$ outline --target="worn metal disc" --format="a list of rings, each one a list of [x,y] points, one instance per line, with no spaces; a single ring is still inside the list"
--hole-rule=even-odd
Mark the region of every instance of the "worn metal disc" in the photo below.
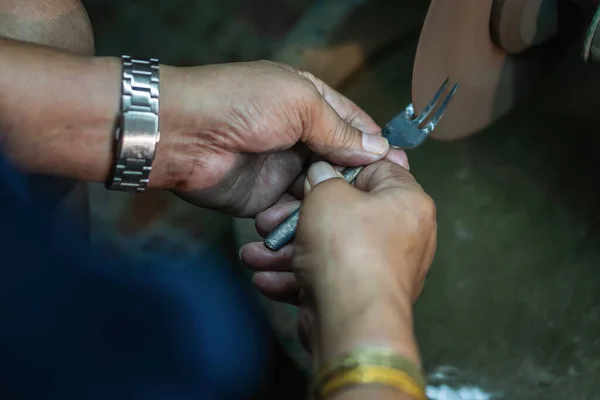
[[[591,60],[595,62],[600,62],[600,34],[598,34],[598,27],[600,23],[600,6],[598,6],[586,33],[583,50],[583,57],[585,61]]]
[[[506,15],[513,20],[492,22],[494,0],[432,0],[422,30],[415,59],[412,94],[416,112],[422,110],[440,84],[447,77],[461,85],[459,92],[432,136],[442,140],[453,140],[471,135],[487,127],[510,111],[518,100],[530,93],[543,75],[543,70],[548,68],[542,53],[536,48],[526,49],[538,43],[531,33],[509,36],[511,30],[523,33],[522,27],[528,27],[527,20],[535,20],[538,16],[527,5],[528,0],[501,0],[505,12],[495,10],[494,15]],[[513,44],[511,50],[520,54],[512,54],[495,42],[491,30],[491,26],[501,26],[503,31],[498,35]],[[520,9],[528,12],[514,12]],[[536,0],[538,5],[544,3]]]

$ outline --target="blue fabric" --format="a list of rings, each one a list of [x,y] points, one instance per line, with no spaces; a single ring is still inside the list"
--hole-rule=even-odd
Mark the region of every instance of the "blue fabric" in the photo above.
[[[203,260],[176,263],[158,254],[153,265],[133,265],[113,255],[93,252],[81,236],[41,209],[28,196],[25,180],[0,158],[0,399],[111,399],[177,400],[198,399],[244,399],[260,384],[265,348],[261,328],[243,288],[217,254]]]

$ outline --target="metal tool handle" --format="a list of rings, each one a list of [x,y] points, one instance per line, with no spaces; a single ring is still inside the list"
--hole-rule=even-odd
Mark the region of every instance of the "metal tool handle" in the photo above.
[[[265,237],[264,244],[270,249],[274,251],[278,251],[293,239],[295,235],[300,213],[300,207],[295,211],[279,225]],[[342,172],[343,177],[347,182],[352,183],[364,168],[364,166],[356,167],[345,168]]]

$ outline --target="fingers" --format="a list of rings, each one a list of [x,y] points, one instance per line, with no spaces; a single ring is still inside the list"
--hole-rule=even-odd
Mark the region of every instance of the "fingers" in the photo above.
[[[368,164],[384,158],[390,148],[387,139],[377,134],[363,133],[342,119],[322,97],[317,97],[311,105],[311,117],[307,124],[301,140],[313,151],[335,164],[348,165],[354,166]]]
[[[293,249],[291,244],[287,245],[278,252],[274,252],[266,248],[262,242],[246,244],[240,251],[240,258],[247,267],[252,270],[257,271],[253,277],[254,284],[261,293],[270,299],[275,301],[288,303],[296,305],[298,300],[299,286],[291,269],[291,261]]]
[[[276,301],[289,302],[295,301],[298,291],[298,284],[293,276],[291,263],[293,250],[292,243],[276,252],[268,249],[261,241],[244,245],[240,251],[240,258],[245,265],[252,270],[261,272],[255,274],[254,284],[268,297]],[[299,202],[295,201],[277,205],[257,216],[256,226],[259,232],[264,235],[272,230],[299,206]],[[330,164],[321,161],[312,165],[307,172],[306,184],[309,190],[313,187],[329,179],[340,179],[340,174]]]
[[[297,73],[310,79],[324,99],[334,110],[341,118],[355,128],[367,134],[375,134],[380,135],[381,129],[369,115],[353,102],[309,72],[297,71]],[[388,153],[386,159],[398,164],[409,170],[408,158],[404,150],[391,148]],[[329,156],[330,161],[336,162],[330,158]]]
[[[313,186],[325,180],[333,178],[342,178],[340,171],[344,167],[333,167],[328,163],[321,161],[311,165],[306,175],[299,176],[303,180],[293,183],[295,195],[286,194],[273,206],[257,215],[255,223],[257,231],[263,238],[301,206],[301,202],[296,198],[302,198],[301,190],[307,191]]]
[[[302,173],[298,177],[290,187],[288,192],[298,199],[303,199],[305,195],[306,189],[306,180],[307,176],[306,173]],[[309,166],[319,161],[323,161],[323,157],[316,155],[314,152],[309,159]],[[333,168],[338,172],[339,172],[338,176],[343,178],[343,176],[341,173],[346,167],[338,165],[334,165]],[[388,155],[392,152],[390,151]],[[407,158],[406,161],[407,164]]]
[[[272,300],[296,305],[298,302],[298,298],[300,293],[300,289],[293,273],[291,272],[261,272],[254,274],[253,281],[256,287],[260,290],[262,294]]]
[[[293,200],[302,199],[304,195],[304,186],[305,174],[303,171],[290,186],[288,189],[288,193],[295,198]]]
[[[381,129],[370,116],[353,102],[312,74],[307,72],[299,71],[298,73],[310,79],[324,99],[342,119],[357,129],[365,133],[380,135]],[[408,159],[404,150],[396,149],[391,148],[387,156],[387,159],[409,169]]]
[[[332,179],[343,179],[341,173],[328,163],[324,161],[320,161],[313,164],[309,167],[305,181],[305,196],[307,196],[312,189],[317,185],[325,181]]]
[[[288,244],[278,251],[276,252],[269,249],[261,242],[253,242],[242,247],[240,251],[240,260],[250,269],[256,271],[291,271],[290,263],[292,258],[293,248],[292,244]]]
[[[317,90],[313,96],[306,96],[307,119],[301,139],[311,150],[335,164],[354,166],[368,164],[384,158],[390,149],[388,141],[379,134],[380,129],[369,117],[352,102],[311,76],[310,78]]]
[[[390,161],[397,164],[401,166],[407,170],[411,170],[410,169],[408,158],[406,153],[404,150],[393,148],[392,147],[386,157],[386,160]]]
[[[298,200],[293,200],[292,195],[285,195],[285,197],[290,199],[286,202],[281,200],[273,206],[257,215],[256,218],[255,223],[257,231],[263,238],[274,229],[278,225],[282,222],[291,214],[299,208],[302,203]]]
[[[405,151],[398,149],[390,149],[387,140],[381,138],[381,129],[370,116],[353,102],[309,72],[300,71],[288,65],[277,63],[279,67],[288,71],[296,73],[310,80],[321,96],[321,99],[313,99],[313,108],[321,109],[317,113],[303,139],[310,149],[335,164],[354,166],[368,164],[383,158],[382,155],[387,154],[386,159],[401,165],[409,170],[408,160]]]
[[[370,116],[353,102],[312,74],[304,71],[298,71],[299,74],[309,79],[315,86],[324,99],[334,110],[341,118],[360,131],[371,134],[377,134],[381,132],[381,129]]]
[[[242,262],[250,269],[256,271],[292,271],[290,266],[293,249],[292,244],[289,244],[278,251],[274,252],[266,247],[263,242],[255,242],[244,245],[240,250],[239,256]],[[255,223],[257,231],[263,238],[300,206],[300,201],[294,199],[293,195],[285,194],[276,205],[257,215]]]
[[[413,189],[418,188],[422,190],[412,175],[403,167],[395,163],[388,161],[380,161],[365,167],[356,180],[356,187],[364,191],[371,192],[376,192],[382,190],[391,188],[404,189]]]

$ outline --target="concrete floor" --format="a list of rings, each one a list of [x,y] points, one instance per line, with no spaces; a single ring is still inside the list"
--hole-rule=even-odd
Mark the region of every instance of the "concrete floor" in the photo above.
[[[528,399],[600,399],[598,378],[600,371],[600,258],[597,178],[600,168],[597,162],[596,139],[590,136],[586,125],[574,125],[564,116],[542,117],[526,105],[487,131],[467,140],[453,143],[430,142],[410,154],[412,171],[438,204],[439,249],[423,294],[416,307],[416,326],[424,360],[431,377],[430,398],[439,400]],[[137,44],[143,53],[155,50],[173,63],[212,62],[263,57],[276,46],[277,34],[264,42],[247,23],[233,27],[221,21],[221,39],[200,39],[194,51],[188,35],[199,35],[212,25],[188,18],[179,30],[166,26],[167,40],[156,33]],[[358,75],[345,89],[345,93],[368,111],[378,122],[384,122],[410,101],[410,80],[414,47],[407,47],[387,55]],[[110,16],[110,9],[97,7],[92,19],[99,24],[101,54],[115,54],[135,47],[135,38],[126,43],[117,41],[119,32],[127,32],[128,15]],[[215,22],[224,19],[234,3],[224,1],[213,7],[201,6]],[[288,320],[280,321],[280,328],[292,329],[294,321],[288,314]],[[249,240],[254,233],[247,231],[238,232],[240,242]],[[139,8],[127,11],[139,15],[141,0],[127,6]],[[576,99],[561,99],[565,103],[576,103]],[[240,37],[248,41],[247,46],[241,46]]]
[[[597,333],[600,320],[600,253],[598,225],[598,203],[596,142],[584,125],[562,119],[566,115],[550,117],[532,113],[533,104],[527,104],[485,132],[461,142],[443,143],[432,141],[410,153],[411,170],[438,204],[439,244],[437,255],[422,296],[416,307],[417,332],[425,363],[431,377],[430,398],[435,399],[599,399],[600,341]],[[392,54],[356,79],[345,92],[379,121],[385,121],[409,101],[413,47]]]
[[[437,400],[530,399],[600,399],[597,380],[600,369],[600,341],[597,334],[600,318],[600,256],[597,206],[600,198],[596,184],[599,171],[596,152],[598,139],[593,137],[585,121],[574,121],[575,112],[556,113],[539,111],[544,102],[542,91],[538,96],[486,131],[466,140],[450,143],[431,141],[409,154],[412,172],[435,200],[438,208],[439,244],[437,255],[422,296],[416,307],[416,329],[426,367],[430,375],[429,397]],[[413,46],[398,50],[370,66],[350,83],[344,92],[380,122],[384,122],[410,102],[410,81],[414,51]],[[557,97],[566,103],[582,100]]]

